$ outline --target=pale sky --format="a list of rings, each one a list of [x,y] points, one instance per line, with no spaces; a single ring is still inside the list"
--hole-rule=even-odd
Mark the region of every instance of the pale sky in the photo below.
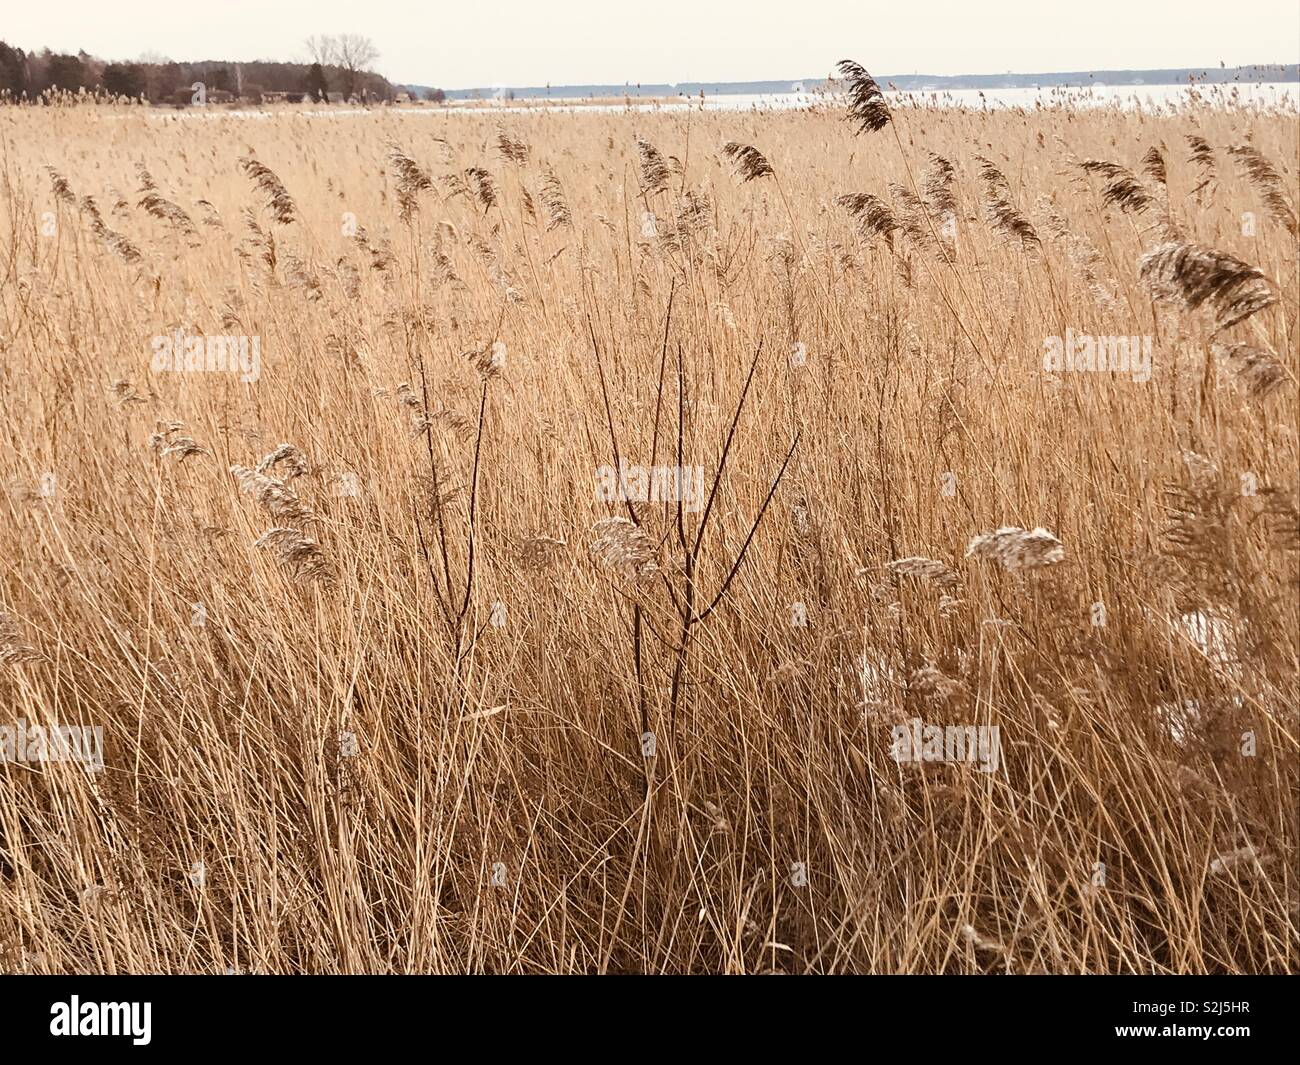
[[[865,0],[663,0],[641,5],[619,0],[509,0],[367,3],[345,0],[119,0],[64,0],[47,4],[14,2],[7,4],[0,37],[19,48],[85,51],[106,59],[133,59],[150,52],[179,60],[306,59],[302,41],[310,34],[352,32],[369,36],[381,51],[376,70],[394,83],[430,84],[449,89],[501,85],[802,79],[827,75],[837,59],[851,56],[877,75],[1027,72],[1296,62],[1300,57],[1300,4],[1295,0]]]

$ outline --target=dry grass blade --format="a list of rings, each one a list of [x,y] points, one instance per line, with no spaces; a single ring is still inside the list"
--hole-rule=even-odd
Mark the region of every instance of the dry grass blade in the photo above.
[[[1277,188],[1294,207],[1300,125],[1287,107],[1241,105],[1253,87],[1197,84],[1173,108],[1045,89],[1033,106],[960,106],[940,92],[896,93],[854,64],[827,82],[786,110],[691,100],[317,104],[181,107],[0,100],[0,271],[0,748],[15,721],[103,725],[104,768],[0,764],[0,970],[28,972],[835,973],[1293,972],[1300,964],[1300,834],[1296,833],[1300,500],[1294,236],[1266,213],[1260,193]],[[163,200],[188,211],[202,237],[182,237]],[[899,731],[915,736],[919,759],[899,759]],[[1189,237],[1164,240],[1174,211]]]

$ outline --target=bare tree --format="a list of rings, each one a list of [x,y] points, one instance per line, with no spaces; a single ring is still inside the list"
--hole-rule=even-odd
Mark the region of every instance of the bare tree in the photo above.
[[[311,35],[304,40],[304,44],[311,59],[323,67],[335,64],[338,49],[336,39],[330,35]]]
[[[343,34],[333,39],[335,51],[333,61],[343,72],[344,88],[345,96],[351,97],[355,92],[360,75],[366,72],[379,56],[379,51],[371,39],[357,34]]]

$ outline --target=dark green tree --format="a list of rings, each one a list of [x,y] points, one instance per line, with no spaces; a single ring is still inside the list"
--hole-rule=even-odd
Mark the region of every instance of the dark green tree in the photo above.
[[[85,85],[85,68],[79,57],[74,55],[60,54],[51,56],[47,63],[45,75],[46,86],[74,92]]]
[[[29,90],[29,71],[26,57],[22,50],[13,48],[0,41],[0,91],[7,91],[15,99]]]
[[[304,85],[305,92],[315,101],[328,102],[328,85],[322,65],[318,62],[313,62],[309,70]]]
[[[142,95],[146,89],[146,81],[143,69],[136,63],[111,63],[104,67],[102,82],[104,89],[113,94],[135,97]]]

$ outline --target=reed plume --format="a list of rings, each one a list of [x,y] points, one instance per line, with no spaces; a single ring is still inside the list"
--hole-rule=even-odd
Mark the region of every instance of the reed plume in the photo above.
[[[298,583],[317,581],[329,581],[333,575],[330,565],[318,541],[305,535],[301,530],[291,527],[279,526],[268,530],[259,536],[254,545],[257,549],[271,548],[276,552],[279,564],[290,570],[294,581]]]
[[[209,454],[208,450],[200,445],[191,437],[183,434],[185,426],[180,422],[159,422],[155,432],[150,437],[148,443],[150,448],[161,457],[175,456],[178,462],[182,462],[193,455]]]
[[[395,144],[389,144],[388,160],[395,173],[399,206],[399,213],[403,222],[410,223],[419,209],[418,194],[433,189],[432,178],[415,161]]]
[[[1271,217],[1285,228],[1293,238],[1300,236],[1296,214],[1284,191],[1285,183],[1274,167],[1257,148],[1249,144],[1239,144],[1226,149],[1259,193]]]
[[[140,186],[138,191],[142,193],[157,191],[157,185],[149,170],[145,166],[142,162],[136,162],[135,167]]]
[[[986,218],[992,228],[1007,240],[1017,242],[1024,251],[1032,251],[1041,247],[1041,241],[1033,225],[1011,202],[1009,183],[1003,173],[989,160],[981,156],[976,156],[985,185],[984,207]]]
[[[881,131],[891,121],[891,114],[883,93],[876,82],[862,66],[854,61],[846,59],[840,61],[837,68],[841,78],[848,82],[848,119],[856,124],[858,133]]]
[[[910,576],[944,585],[955,583],[958,575],[943,561],[920,556],[911,556],[887,562],[887,568],[892,572],[901,576]]]
[[[645,583],[660,571],[656,559],[658,550],[654,540],[641,528],[626,517],[618,516],[599,520],[593,528],[600,535],[590,545],[591,554],[629,583]]]
[[[123,235],[109,228],[103,220],[94,200],[89,196],[83,196],[79,203],[79,208],[91,231],[97,237],[115,254],[130,266],[142,261],[142,256],[135,244]]]
[[[547,217],[547,232],[562,227],[567,228],[572,225],[571,213],[561,183],[553,171],[549,167],[544,169],[544,177],[540,193]]]
[[[485,168],[473,166],[464,171],[468,188],[472,198],[477,199],[486,214],[497,202],[497,193],[495,184],[491,175]]]
[[[1179,302],[1190,311],[1207,303],[1212,311],[1216,332],[1225,330],[1278,301],[1272,285],[1262,271],[1229,254],[1194,243],[1172,241],[1155,246],[1139,259],[1139,271],[1141,278],[1157,300]]]
[[[508,161],[520,166],[527,162],[530,152],[530,146],[522,140],[511,136],[504,127],[498,127],[496,146],[501,155]]]
[[[930,152],[930,163],[922,177],[921,192],[932,215],[942,220],[946,216],[953,216],[958,208],[955,193],[955,168],[950,161],[934,152]]]
[[[198,231],[189,215],[179,206],[154,191],[147,191],[139,200],[137,205],[142,208],[150,215],[166,222],[188,237],[198,237]]]
[[[877,236],[884,240],[892,251],[893,247],[893,234],[902,228],[900,223],[887,203],[875,195],[868,193],[852,193],[838,196],[835,202],[846,210],[854,218],[863,234],[869,237]]]
[[[0,668],[39,660],[43,657],[32,647],[21,640],[17,625],[4,611],[0,611]]]
[[[45,168],[50,178],[52,190],[56,198],[60,201],[75,206],[76,198],[67,180],[53,167],[47,164]]]
[[[252,179],[266,198],[268,208],[277,224],[288,225],[294,221],[296,207],[287,190],[276,174],[254,157],[248,156],[239,160],[241,169]]]
[[[730,160],[733,170],[740,179],[742,184],[757,179],[774,175],[774,171],[766,158],[755,147],[737,142],[728,142],[722,146],[722,153]]]
[[[1186,134],[1185,138],[1191,151],[1187,161],[1199,168],[1201,181],[1192,189],[1192,194],[1196,196],[1199,204],[1204,198],[1212,198],[1216,186],[1217,166],[1213,148],[1207,140],[1197,134]]]
[[[1037,213],[1043,218],[1045,227],[1050,236],[1062,244],[1071,266],[1092,296],[1100,310],[1109,314],[1117,313],[1120,308],[1113,289],[1114,282],[1104,277],[1101,271],[1103,262],[1101,254],[1089,240],[1071,229],[1068,222],[1047,197],[1039,197],[1036,207]]]
[[[273,233],[263,229],[258,221],[254,211],[246,207],[243,210],[243,219],[248,242],[260,252],[260,257],[269,271],[274,274],[278,264],[278,247]]]
[[[230,467],[230,473],[235,477],[241,491],[249,495],[262,507],[275,517],[302,524],[315,520],[315,515],[300,499],[294,489],[284,481],[258,469],[252,469],[236,464]]]
[[[1265,398],[1283,383],[1287,376],[1285,367],[1273,352],[1245,342],[1237,342],[1229,344],[1214,344],[1212,351],[1244,385],[1252,399],[1261,400]]]
[[[1065,560],[1065,549],[1059,540],[1046,529],[1038,527],[1030,531],[1014,526],[1006,526],[977,536],[970,541],[965,552],[966,556],[994,561],[1010,572],[1030,571],[1059,563]]]
[[[1156,201],[1143,183],[1127,168],[1119,164],[1099,159],[1085,159],[1078,164],[1085,172],[1101,174],[1106,180],[1102,193],[1103,203],[1114,205],[1127,212],[1142,213],[1156,205]],[[1163,161],[1156,152],[1160,168],[1163,175]]]
[[[1163,155],[1157,146],[1153,145],[1148,148],[1142,160],[1143,172],[1154,181],[1162,187],[1167,186],[1167,170]]]
[[[653,195],[665,190],[671,175],[670,169],[658,149],[648,141],[639,137],[636,142],[639,159],[642,189],[644,194]]]

